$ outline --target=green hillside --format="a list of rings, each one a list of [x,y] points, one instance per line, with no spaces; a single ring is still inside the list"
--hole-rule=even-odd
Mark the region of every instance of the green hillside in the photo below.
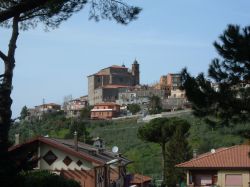
[[[56,115],[48,116],[42,120],[33,122],[23,121],[17,123],[11,127],[10,136],[12,140],[15,133],[20,133],[21,141],[24,141],[34,136],[41,135],[43,136],[48,134],[50,137],[65,138],[72,138],[75,127],[80,131],[84,131],[85,128],[89,133],[83,135],[90,137],[101,137],[105,142],[106,148],[111,150],[112,146],[118,146],[121,153],[134,162],[128,166],[129,172],[136,172],[151,176],[156,179],[161,179],[161,167],[162,163],[161,154],[161,150],[158,144],[144,142],[137,138],[137,129],[144,124],[142,123],[138,123],[135,119],[116,121],[94,121],[90,122],[67,119],[61,114]],[[198,153],[202,153],[211,150],[209,149],[225,146],[229,146],[242,143],[244,140],[238,133],[240,130],[249,128],[249,124],[234,124],[230,126],[223,126],[212,124],[209,125],[202,120],[191,115],[182,115],[181,117],[189,121],[191,124],[188,141],[192,149],[196,149]]]

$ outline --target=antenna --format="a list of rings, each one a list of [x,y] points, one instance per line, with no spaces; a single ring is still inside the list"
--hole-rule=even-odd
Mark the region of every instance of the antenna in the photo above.
[[[112,149],[113,154],[114,153],[118,153],[119,149],[117,146],[113,146]]]

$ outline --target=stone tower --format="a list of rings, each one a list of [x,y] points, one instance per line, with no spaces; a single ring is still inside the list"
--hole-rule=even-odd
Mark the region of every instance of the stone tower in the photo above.
[[[132,75],[134,80],[133,81],[134,85],[139,85],[140,83],[140,76],[139,65],[136,59],[135,60],[132,65]]]

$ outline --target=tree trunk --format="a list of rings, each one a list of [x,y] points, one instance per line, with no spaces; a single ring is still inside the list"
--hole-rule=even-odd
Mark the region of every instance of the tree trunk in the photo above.
[[[162,149],[162,153],[163,165],[163,181],[161,186],[164,187],[166,186],[166,173],[167,169],[166,164],[166,146],[165,145],[167,144],[163,143],[161,145]]]
[[[12,101],[11,97],[12,85],[13,71],[15,64],[15,60],[14,56],[15,56],[16,43],[18,36],[18,26],[19,16],[15,16],[13,19],[12,33],[11,38],[9,42],[8,53],[7,57],[1,52],[0,56],[4,62],[4,74],[0,77],[2,77],[2,81],[0,84],[0,174],[1,186],[9,186],[6,184],[10,182],[13,181],[9,178],[15,174],[15,172],[13,168],[13,164],[10,159],[10,155],[8,155],[8,147],[9,145],[8,140],[8,136],[9,130],[11,123],[11,117],[12,113],[11,109]]]

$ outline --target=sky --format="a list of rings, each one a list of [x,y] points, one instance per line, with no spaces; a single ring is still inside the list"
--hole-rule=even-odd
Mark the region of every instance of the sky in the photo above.
[[[228,24],[237,24],[243,27],[249,25],[250,17],[249,9],[250,5],[250,1],[246,0],[133,0],[127,0],[128,3],[139,6],[143,9],[138,19],[125,26],[118,24],[113,21],[104,21],[96,22],[88,19],[88,10],[87,8],[76,14],[67,21],[61,24],[59,28],[45,32],[42,26],[28,31],[21,31],[17,43],[16,60],[16,64],[14,72],[12,96],[13,100],[12,108],[14,117],[18,116],[23,106],[25,105],[30,108],[42,104],[44,99],[46,103],[55,103],[62,104],[64,97],[70,95],[74,98],[87,94],[87,76],[97,72],[101,69],[113,65],[120,65],[125,64],[129,69],[136,58],[140,65],[141,84],[151,84],[159,81],[160,76],[170,73],[175,73],[180,72],[182,68],[187,67],[191,74],[196,75],[201,72],[207,72],[208,66],[212,59],[218,56],[213,46],[213,42],[217,40],[219,36],[226,28]],[[0,28],[0,49],[6,53],[11,30]],[[4,72],[2,62],[0,65],[0,73]]]

